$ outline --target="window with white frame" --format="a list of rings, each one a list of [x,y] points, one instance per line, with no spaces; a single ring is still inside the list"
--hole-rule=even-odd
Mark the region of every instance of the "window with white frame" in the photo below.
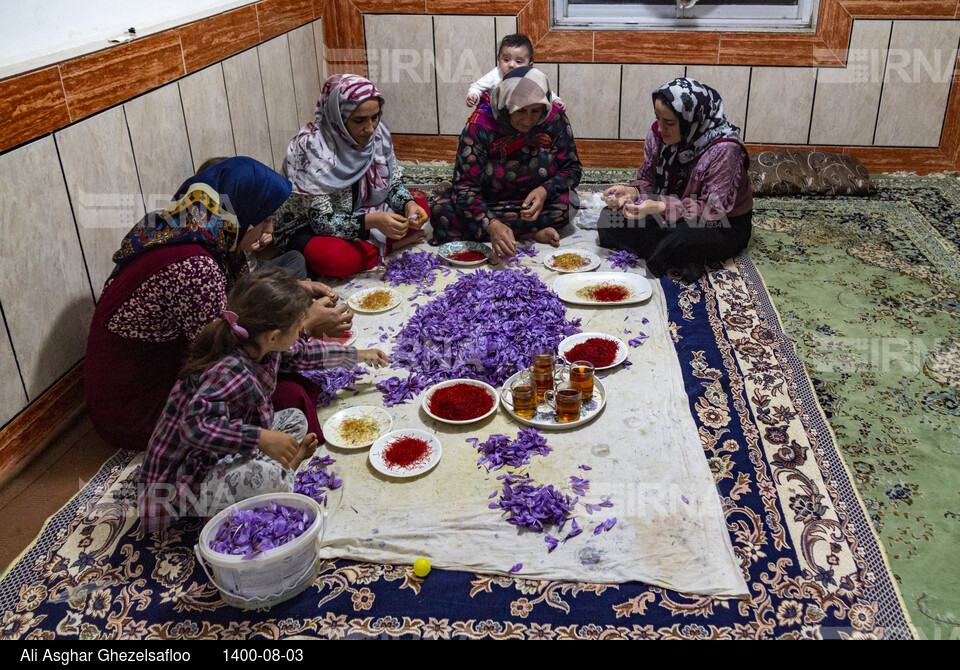
[[[818,0],[552,0],[553,25],[559,28],[681,30],[714,30],[811,31],[815,28]]]

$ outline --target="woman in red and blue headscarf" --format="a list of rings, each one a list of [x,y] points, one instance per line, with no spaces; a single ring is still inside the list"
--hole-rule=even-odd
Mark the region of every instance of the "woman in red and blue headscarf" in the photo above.
[[[84,368],[87,408],[96,431],[117,448],[144,449],[186,357],[190,344],[204,326],[221,315],[229,288],[247,268],[245,256],[271,228],[271,216],[290,195],[290,181],[252,158],[236,157],[221,162],[183,182],[166,209],[149,213],[125,236],[113,258],[116,265],[100,296],[89,332]],[[308,391],[292,382],[278,386],[275,407],[309,407]],[[317,297],[329,295],[329,287],[308,281],[303,285]],[[319,431],[314,400],[310,432]]]
[[[484,96],[461,133],[452,187],[436,195],[432,201],[433,245],[460,240],[489,240],[498,256],[514,256],[516,239],[529,238],[556,246],[559,242],[559,231],[569,223],[579,204],[575,189],[579,183],[582,171],[571,127],[562,108],[552,102],[548,80],[539,69],[521,66],[506,74],[487,100]]]
[[[678,268],[685,280],[692,281],[701,276],[705,262],[721,261],[737,255],[746,247],[750,237],[753,201],[747,171],[749,159],[738,128],[728,122],[720,95],[712,88],[692,79],[678,78],[661,86],[652,95],[656,120],[647,135],[644,146],[644,162],[638,170],[636,180],[625,186],[613,186],[605,191],[609,209],[604,210],[598,223],[600,246],[633,251],[645,259],[648,270],[657,278],[671,268]]]

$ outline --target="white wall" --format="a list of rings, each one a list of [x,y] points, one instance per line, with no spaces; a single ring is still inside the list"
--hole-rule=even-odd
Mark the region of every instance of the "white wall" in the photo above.
[[[250,0],[165,0],[161,2],[137,0],[0,0],[0,77],[57,60],[53,55],[67,52],[70,56],[110,46],[107,40],[126,32],[129,27],[136,27],[138,37],[250,3]]]

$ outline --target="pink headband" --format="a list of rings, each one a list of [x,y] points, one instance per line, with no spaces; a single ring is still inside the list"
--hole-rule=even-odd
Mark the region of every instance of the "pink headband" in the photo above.
[[[238,325],[238,315],[232,311],[224,310],[221,313],[222,318],[228,322],[234,332],[242,339],[247,339],[249,335],[247,330]]]

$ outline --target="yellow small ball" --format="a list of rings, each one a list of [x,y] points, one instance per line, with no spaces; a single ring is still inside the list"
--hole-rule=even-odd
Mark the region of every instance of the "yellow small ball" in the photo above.
[[[420,558],[415,561],[413,565],[414,574],[418,577],[424,578],[431,572],[431,565],[428,559],[424,558]]]

